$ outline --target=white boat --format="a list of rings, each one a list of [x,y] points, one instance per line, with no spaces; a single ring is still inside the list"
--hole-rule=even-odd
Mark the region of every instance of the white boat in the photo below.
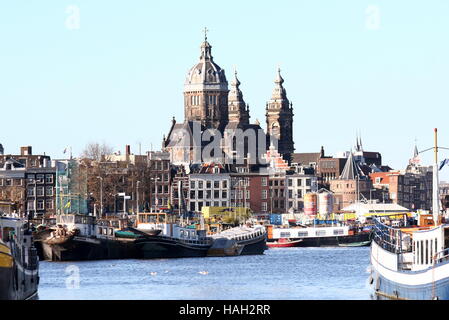
[[[417,226],[410,225],[410,219],[406,219],[407,215],[377,218],[375,222],[374,237],[371,246],[371,273],[369,281],[373,291],[372,298],[377,299],[403,299],[424,300],[449,299],[449,224],[441,224],[438,193],[438,170],[436,128],[435,130],[435,164],[433,170],[433,210],[432,215],[421,215]]]

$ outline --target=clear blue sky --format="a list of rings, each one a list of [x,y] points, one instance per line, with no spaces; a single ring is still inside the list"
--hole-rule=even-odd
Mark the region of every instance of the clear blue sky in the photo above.
[[[433,128],[438,126],[440,145],[449,147],[449,88],[449,0],[413,1],[318,0],[298,1],[108,1],[93,0],[51,1],[29,1],[3,1],[0,5],[0,98],[1,114],[0,141],[9,153],[16,153],[21,145],[32,145],[35,153],[46,153],[55,158],[63,157],[63,149],[70,144],[76,156],[89,141],[103,141],[123,151],[125,144],[131,144],[133,151],[138,153],[138,143],[142,142],[142,150],[160,148],[162,135],[168,131],[172,115],[183,121],[183,84],[187,71],[197,62],[205,25],[210,31],[208,37],[215,60],[231,77],[234,64],[237,68],[245,100],[250,104],[252,120],[259,119],[264,124],[265,103],[270,98],[277,65],[281,66],[289,99],[293,102],[295,111],[294,128],[296,152],[318,152],[322,144],[329,155],[354,146],[356,131],[361,130],[365,150],[382,152],[384,162],[397,169],[404,168],[412,153],[416,137],[420,150],[433,145]],[[74,11],[66,11],[71,4],[80,9],[79,29],[67,28]],[[370,5],[379,12],[378,28],[370,28],[373,15]],[[429,164],[432,158],[430,152],[423,160]],[[439,155],[449,157],[448,151]]]

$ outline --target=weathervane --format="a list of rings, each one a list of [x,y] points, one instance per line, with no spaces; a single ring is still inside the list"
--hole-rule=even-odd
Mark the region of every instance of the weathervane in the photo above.
[[[208,27],[205,27],[204,30],[205,41],[207,41],[207,32],[210,31],[206,28]]]

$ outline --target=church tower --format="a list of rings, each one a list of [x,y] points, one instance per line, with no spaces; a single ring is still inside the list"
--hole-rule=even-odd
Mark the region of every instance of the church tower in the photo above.
[[[244,101],[242,92],[239,87],[241,83],[240,82],[237,77],[237,72],[235,71],[234,79],[231,83],[231,89],[228,96],[228,106],[229,122],[236,123],[243,125],[249,125],[249,119],[250,117],[249,112],[249,108]]]
[[[278,152],[282,155],[284,159],[290,162],[292,153],[294,152],[293,131],[293,109],[292,105],[287,98],[286,90],[283,86],[284,80],[280,74],[280,69],[278,69],[278,73],[275,82],[275,87],[273,91],[271,100],[267,101],[266,110],[267,134],[267,141],[270,146],[273,139],[277,140],[278,146]]]
[[[189,72],[186,79],[184,87],[184,99],[185,121],[200,121],[205,128],[213,128],[217,129],[222,128],[228,123],[228,85],[224,70],[219,67],[213,60],[211,53],[212,46],[207,42],[207,34],[205,34],[205,40],[201,46],[201,55],[198,62]]]

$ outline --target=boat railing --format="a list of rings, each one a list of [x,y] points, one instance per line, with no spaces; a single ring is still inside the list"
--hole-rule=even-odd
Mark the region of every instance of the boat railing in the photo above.
[[[192,244],[209,245],[211,244],[212,240],[213,239],[207,238],[192,239],[186,238],[176,238],[176,240],[182,243]],[[174,238],[169,236],[161,235],[157,236],[157,237],[162,239],[173,240]]]
[[[383,223],[378,219],[375,219],[374,230],[374,235],[373,239],[377,245],[390,252],[397,254],[408,252],[412,252],[412,246],[407,246],[409,247],[404,248],[402,241],[403,241],[403,232],[399,229],[388,226]]]
[[[435,254],[433,258],[433,262],[436,264],[442,263],[448,261],[449,261],[449,248],[447,248]]]

